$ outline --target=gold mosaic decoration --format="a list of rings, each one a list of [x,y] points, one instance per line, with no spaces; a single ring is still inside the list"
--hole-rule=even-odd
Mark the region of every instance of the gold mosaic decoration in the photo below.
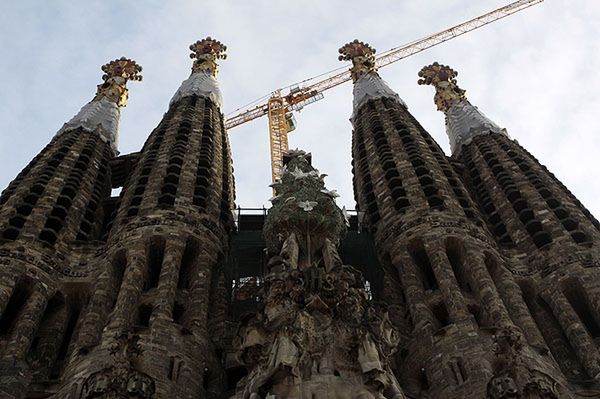
[[[224,52],[226,51],[227,47],[217,40],[213,39],[209,36],[192,44],[189,48],[192,52],[189,57],[195,60],[191,71],[194,73],[205,71],[217,77],[218,69],[218,64],[215,62],[220,59],[224,60],[228,57]]]
[[[436,89],[436,93],[434,97],[434,101],[438,110],[445,112],[453,105],[466,99],[464,90],[458,87],[456,78],[459,73],[451,68],[451,67],[434,62],[433,64],[423,67],[418,74],[421,79],[417,80],[419,85],[432,85]]]
[[[142,77],[140,74],[142,67],[132,60],[124,57],[122,57],[105,64],[101,68],[104,73],[102,77],[104,83],[97,86],[97,92],[94,99],[107,98],[113,101],[120,107],[125,107],[128,96],[128,91],[126,87],[127,81],[141,81]]]
[[[375,56],[376,50],[368,44],[355,39],[355,40],[346,44],[338,50],[341,55],[337,58],[341,61],[352,61],[353,65],[350,70],[352,75],[353,81],[355,81],[366,73],[378,71],[375,64]]]

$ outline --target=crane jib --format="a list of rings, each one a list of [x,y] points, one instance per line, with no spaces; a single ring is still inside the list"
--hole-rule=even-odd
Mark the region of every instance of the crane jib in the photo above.
[[[283,128],[285,115],[323,98],[323,92],[351,80],[352,78],[349,70],[338,73],[339,69],[305,80],[300,83],[291,85],[284,89],[275,90],[267,100],[252,108],[238,112],[228,117],[225,123],[225,128],[230,129],[252,120],[268,115],[270,129],[273,182],[278,178],[278,172],[280,168],[281,156],[287,149],[287,130]],[[401,60],[501,19],[540,3],[545,0],[519,0],[445,30],[422,38],[400,47],[389,50],[376,56],[375,65],[380,68]],[[287,95],[280,95],[286,88],[290,91]],[[277,110],[273,110],[273,104],[277,104]]]

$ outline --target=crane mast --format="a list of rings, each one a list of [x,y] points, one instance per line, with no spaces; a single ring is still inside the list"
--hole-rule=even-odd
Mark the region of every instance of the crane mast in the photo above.
[[[287,135],[293,128],[290,119],[292,111],[298,111],[305,106],[323,98],[323,92],[351,80],[351,75],[348,69],[344,67],[334,70],[280,89],[275,90],[268,99],[253,107],[242,111],[238,110],[227,116],[225,127],[229,129],[258,118],[267,115],[269,119],[269,127],[272,173],[273,183],[279,178],[283,164],[283,156],[288,149]],[[377,68],[386,66],[472,31],[540,3],[545,0],[518,0],[470,20],[437,33],[430,35],[407,44],[387,51],[376,56],[375,61]],[[288,94],[281,94],[287,90]]]
[[[268,101],[267,107],[268,111],[269,127],[270,138],[271,162],[272,181],[275,182],[277,178],[281,175],[283,166],[283,156],[288,149],[288,145],[287,134],[289,130],[286,118],[286,107],[285,102],[280,95],[273,95]]]

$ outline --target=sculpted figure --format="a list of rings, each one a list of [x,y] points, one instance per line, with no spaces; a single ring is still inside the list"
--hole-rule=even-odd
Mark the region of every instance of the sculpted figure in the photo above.
[[[521,397],[516,384],[513,378],[506,374],[504,374],[493,378],[488,384],[487,393],[488,391],[488,398],[492,399],[515,398]]]
[[[346,227],[342,211],[334,203],[332,192],[325,189],[321,176],[309,163],[309,157],[296,153],[296,157],[290,160],[276,189],[276,198],[265,223],[264,234],[270,259],[264,286],[264,308],[255,317],[245,320],[239,330],[238,356],[248,368],[248,376],[239,384],[235,399],[318,399],[404,399],[395,376],[391,371],[390,363],[398,341],[398,334],[390,321],[386,307],[370,302],[361,273],[352,266],[344,265],[337,250],[337,245]]]

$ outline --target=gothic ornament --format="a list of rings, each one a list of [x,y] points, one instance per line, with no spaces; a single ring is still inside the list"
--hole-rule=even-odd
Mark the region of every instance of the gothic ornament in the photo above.
[[[288,162],[288,168],[276,190],[283,201],[276,201],[268,214],[264,232],[271,257],[268,263],[268,273],[264,281],[264,309],[241,321],[237,337],[237,358],[248,370],[248,375],[239,382],[235,399],[281,398],[299,399],[307,397],[378,399],[388,398],[403,399],[403,394],[391,370],[391,361],[399,340],[399,335],[390,322],[386,307],[370,301],[362,274],[352,266],[344,265],[337,251],[337,244],[345,229],[343,212],[335,205],[333,193],[325,188],[322,179],[296,178],[300,174],[308,176],[316,172],[305,156],[295,155]]]
[[[195,60],[192,69],[193,73],[205,71],[216,77],[218,72],[218,66],[216,61],[220,59],[224,60],[228,57],[224,52],[226,51],[227,47],[217,40],[213,39],[210,36],[206,38],[198,41],[194,43],[189,47],[192,52],[189,57]]]
[[[304,210],[304,211],[309,212],[313,210],[316,205],[318,205],[318,202],[314,201],[299,201],[298,204],[298,206]]]
[[[424,67],[419,71],[418,85],[432,85],[435,89],[434,101],[438,110],[445,113],[446,130],[453,155],[458,155],[463,145],[469,144],[475,136],[494,133],[507,136],[507,131],[497,125],[468,101],[465,96],[465,91],[458,87],[456,79],[458,73],[448,66],[435,63]]]
[[[494,377],[488,384],[487,393],[488,391],[488,398],[492,399],[496,399],[517,398],[521,396],[518,389],[516,384],[513,378],[507,374]]]
[[[115,399],[122,398],[135,398],[146,399],[151,398],[155,391],[155,385],[153,380],[150,376],[135,369],[132,361],[142,353],[137,342],[140,336],[132,334],[123,334],[116,337],[110,349],[111,360],[111,366],[105,368],[89,376],[83,386],[81,397],[83,399],[94,398],[98,397]]]
[[[340,196],[337,192],[337,190],[330,190],[324,189],[320,192],[323,193],[331,197],[332,198],[336,198]]]
[[[423,67],[417,75],[422,78],[418,80],[418,85],[432,85],[437,90],[434,99],[438,110],[445,112],[449,110],[451,106],[461,101],[466,99],[465,94],[465,90],[460,89],[457,85],[456,77],[459,73],[448,66],[434,62],[433,64]]]
[[[507,326],[497,330],[493,337],[493,348],[495,356],[495,364],[496,374],[489,382],[487,388],[488,398],[494,399],[515,398],[531,398],[558,399],[558,392],[559,384],[550,376],[532,368],[526,360],[523,349],[526,343],[521,331],[517,327]]]
[[[300,246],[308,246],[312,254],[322,248],[325,237],[337,244],[345,233],[346,227],[342,212],[335,204],[334,198],[325,187],[323,180],[319,178],[319,172],[311,166],[307,156],[298,153],[287,155],[291,158],[281,176],[281,181],[277,188],[277,195],[267,218],[263,232],[270,252],[275,253],[280,252],[283,241],[277,237],[286,238],[293,232]]]
[[[122,57],[105,64],[101,68],[105,75],[101,76],[105,83],[98,85],[96,96],[93,100],[98,100],[102,98],[107,98],[114,102],[120,107],[125,107],[128,96],[128,91],[125,84],[129,81],[141,81],[142,77],[140,74],[142,67],[132,60],[124,57]]]
[[[352,76],[354,83],[362,76],[370,72],[376,72],[377,70],[375,63],[375,56],[376,50],[368,44],[355,39],[355,40],[344,45],[338,50],[341,55],[337,58],[341,61],[352,61],[353,67],[350,69]]]
[[[207,37],[190,45],[189,48],[192,52],[190,56],[194,61],[192,68],[192,73],[190,77],[184,81],[173,96],[170,102],[171,105],[185,97],[192,96],[197,96],[206,98],[216,104],[218,108],[222,108],[223,102],[221,91],[217,80],[218,66],[216,61],[220,59],[225,59],[228,57],[224,53],[227,47],[217,40]]]
[[[129,80],[138,81],[142,80],[140,73],[143,69],[135,61],[123,57],[112,61],[102,66],[104,83],[97,86],[97,91],[93,100],[83,106],[81,110],[57,132],[56,136],[75,129],[82,129],[89,133],[97,134],[103,142],[109,142],[115,155],[119,153],[117,148],[120,117],[120,107],[125,107],[128,96],[126,84]]]
[[[354,118],[358,111],[364,104],[370,100],[380,98],[388,98],[397,102],[406,107],[404,101],[387,84],[377,73],[375,54],[376,50],[366,43],[356,40],[348,43],[339,49],[340,56],[337,58],[341,61],[351,61],[353,65],[350,71],[354,83],[353,92],[353,111],[352,118]]]

